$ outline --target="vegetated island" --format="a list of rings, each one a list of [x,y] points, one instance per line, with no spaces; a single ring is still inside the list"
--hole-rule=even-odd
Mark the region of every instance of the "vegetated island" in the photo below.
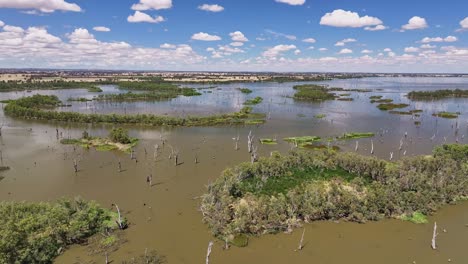
[[[322,138],[318,136],[301,136],[299,137],[290,137],[284,138],[284,141],[291,143],[293,143],[298,147],[303,148],[316,146],[314,143],[322,141]],[[353,132],[351,133],[345,133],[339,136],[333,138],[329,138],[325,140],[327,141],[338,140],[348,140],[374,137],[375,135],[374,133],[370,132]]]
[[[122,128],[113,128],[110,132],[108,138],[92,137],[87,131],[83,131],[82,138],[78,139],[62,139],[60,142],[63,144],[73,145],[77,145],[81,146],[85,148],[93,147],[100,151],[106,151],[117,150],[125,152],[130,152],[132,148],[136,146],[139,140],[136,138],[132,138],[128,135],[128,131]]]
[[[220,239],[232,244],[236,244],[236,239],[241,238],[245,240],[246,236],[289,231],[307,222],[321,220],[344,220],[358,222],[372,221],[387,218],[395,218],[417,222],[444,205],[462,200],[468,199],[468,145],[451,144],[435,148],[432,155],[411,157],[395,162],[390,162],[373,157],[327,150],[295,151],[283,156],[276,152],[267,158],[262,158],[256,163],[243,163],[235,167],[226,169],[218,179],[207,187],[207,192],[203,195],[200,208],[205,222],[209,225],[213,234]]]
[[[292,88],[297,91],[296,92],[293,97],[295,100],[308,101],[318,101],[333,100],[337,97],[334,93],[330,93],[328,89],[325,87],[321,85],[310,84],[306,84],[304,85],[296,85]]]
[[[81,82],[58,80],[52,81],[34,81],[20,82],[16,81],[0,82],[0,92],[20,91],[33,90],[48,90],[71,89],[88,89],[89,92],[98,92],[102,91],[97,85],[99,83],[87,82]]]
[[[157,126],[203,126],[226,125],[241,125],[260,124],[265,122],[265,114],[252,113],[252,107],[244,107],[238,112],[226,114],[198,117],[178,117],[160,116],[152,114],[139,114],[133,115],[111,114],[86,114],[75,112],[61,112],[52,110],[61,104],[60,100],[55,96],[39,95],[35,95],[30,97],[25,97],[15,100],[6,101],[7,105],[4,108],[4,114],[14,117],[28,119],[82,123],[100,123],[123,124],[131,124]]]
[[[0,225],[0,263],[50,263],[72,244],[85,244],[90,237],[96,234],[102,234],[99,244],[104,247],[117,242],[116,230],[127,228],[127,219],[120,217],[118,213],[102,207],[92,201],[86,201],[79,199],[72,200],[64,199],[54,203],[6,202],[0,202],[0,214],[2,218],[2,225]]]
[[[261,103],[262,101],[263,103],[263,98],[261,97],[254,97],[256,98],[246,100],[244,103],[244,105],[256,105]]]
[[[245,88],[237,88],[240,92],[245,94],[249,94],[253,92],[251,89]]]
[[[468,97],[468,90],[464,90],[458,89],[453,90],[445,89],[446,90],[424,91],[412,91],[407,94],[407,97],[412,100],[437,100],[447,98],[464,98]]]
[[[434,113],[433,116],[438,117],[450,119],[454,119],[459,117],[458,116],[462,113],[458,112],[448,112],[444,111],[442,112]]]

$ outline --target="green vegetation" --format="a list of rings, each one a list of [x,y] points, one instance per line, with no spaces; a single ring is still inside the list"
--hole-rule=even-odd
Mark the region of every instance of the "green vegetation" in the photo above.
[[[85,243],[90,236],[102,232],[109,233],[118,228],[116,223],[117,219],[117,214],[101,207],[95,202],[87,202],[80,199],[75,199],[74,201],[64,200],[52,203],[0,202],[0,214],[2,217],[2,225],[0,225],[0,263],[52,263],[54,258],[70,245],[74,244]]]
[[[352,98],[338,98],[335,100],[342,101],[354,101],[354,99]]]
[[[382,99],[383,96],[379,95],[378,96],[374,95],[375,96],[370,96],[369,99],[374,100]]]
[[[244,102],[244,105],[255,105],[260,104],[263,100],[263,98],[261,97],[256,97],[252,99],[250,99]]]
[[[409,219],[416,222],[422,222],[426,215],[430,215],[443,205],[453,203],[468,197],[468,145],[446,145],[435,150],[432,156],[407,157],[395,162],[390,162],[373,157],[327,150],[313,151],[295,151],[283,156],[275,152],[269,158],[262,158],[256,163],[243,163],[235,167],[226,169],[216,181],[208,186],[207,191],[202,197],[200,208],[205,222],[209,225],[213,234],[221,239],[230,241],[239,234],[256,235],[289,231],[293,228],[301,226],[303,222],[322,220],[344,220],[358,222],[374,221],[386,218]]]
[[[88,88],[88,92],[99,93],[104,91],[99,87],[96,86]]]
[[[139,139],[129,137],[127,130],[120,128],[113,128],[110,132],[108,138],[90,137],[87,131],[83,131],[83,137],[80,139],[63,139],[59,142],[62,144],[74,145],[78,145],[86,148],[95,147],[99,151],[105,151],[118,150],[128,152],[134,147],[138,144]]]
[[[373,99],[369,102],[372,103],[392,103],[393,101],[393,99]]]
[[[421,125],[421,121],[414,121],[414,123],[416,126],[420,126]]]
[[[123,264],[158,264],[167,263],[166,259],[165,257],[160,255],[155,251],[149,251],[151,252],[146,252],[138,257],[134,257],[129,260],[126,260],[121,263]]]
[[[297,85],[292,88],[298,91],[294,94],[294,99],[298,100],[311,101],[317,101],[332,100],[336,98],[335,94],[331,93],[329,93],[327,88],[323,86],[319,85],[309,84],[307,84],[303,85]]]
[[[240,93],[249,94],[253,92],[253,91],[247,88],[236,88],[240,91],[242,92]]]
[[[276,139],[262,138],[260,140],[261,144],[271,145],[275,145],[277,144],[277,140]]]
[[[318,119],[322,119],[326,117],[326,114],[316,114],[314,117]]]
[[[352,133],[345,133],[341,136],[337,137],[338,140],[348,140],[352,139],[367,138],[374,137],[375,134],[371,132],[364,133],[354,132]]]
[[[380,104],[376,107],[379,108],[379,109],[384,111],[391,110],[401,108],[405,108],[409,106],[408,104],[404,104],[402,103],[398,104],[390,103],[382,103],[384,104]]]
[[[231,244],[237,247],[246,247],[248,244],[248,236],[244,234],[237,234],[239,235],[234,236],[232,240],[233,241],[230,241]]]
[[[416,211],[417,212],[414,212],[410,215],[402,215],[400,219],[407,221],[409,221],[416,224],[425,224],[428,222],[427,217],[427,216],[421,213]]]
[[[435,100],[447,98],[459,98],[468,97],[468,90],[459,90],[461,89],[450,90],[446,89],[446,90],[424,91],[413,91],[408,93],[407,97],[412,100]]]
[[[458,116],[461,114],[458,112],[447,112],[443,111],[443,112],[434,113],[433,116],[438,117],[450,119],[454,119],[459,117]]]
[[[363,93],[372,92],[372,90],[366,89],[351,89],[341,88],[333,87],[328,89],[330,91],[339,91],[356,92],[361,92]]]
[[[10,170],[10,167],[8,166],[0,166],[0,172],[6,171]]]
[[[292,137],[284,138],[284,140],[288,142],[293,143],[300,147],[304,147],[309,145],[315,142],[317,142],[321,140],[321,138],[317,136],[304,136],[300,137]]]
[[[408,111],[397,111],[393,110],[388,112],[391,114],[406,115],[412,115],[412,113]]]
[[[18,91],[33,90],[48,90],[69,89],[87,89],[91,92],[95,90],[100,89],[96,83],[86,82],[65,81],[61,80],[49,81],[32,81],[30,80],[26,82],[12,81],[4,82],[6,81],[0,81],[0,92]]]
[[[244,107],[238,112],[226,114],[208,116],[204,117],[179,117],[159,116],[151,114],[124,115],[118,114],[84,114],[76,112],[69,112],[47,111],[42,108],[48,108],[52,109],[61,104],[60,100],[55,96],[35,95],[31,97],[26,97],[10,101],[4,108],[5,114],[14,117],[28,119],[32,119],[52,121],[59,121],[81,123],[101,123],[124,124],[134,124],[156,126],[211,126],[215,125],[252,124],[260,124],[265,122],[265,114],[252,113],[252,107]]]
[[[81,97],[79,98],[68,98],[67,101],[72,102],[72,101],[79,102],[85,102],[94,101],[91,99],[89,99]]]

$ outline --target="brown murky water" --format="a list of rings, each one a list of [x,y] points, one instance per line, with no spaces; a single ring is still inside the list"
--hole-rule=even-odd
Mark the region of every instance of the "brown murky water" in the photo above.
[[[198,210],[199,197],[204,191],[207,183],[216,179],[225,168],[250,159],[246,149],[246,136],[250,129],[256,137],[279,138],[277,146],[259,146],[260,155],[268,155],[273,150],[285,152],[292,147],[279,139],[290,136],[315,135],[324,137],[349,132],[385,132],[375,138],[376,155],[387,159],[391,150],[397,158],[404,154],[398,150],[400,139],[408,132],[404,147],[407,155],[428,154],[435,144],[458,141],[468,143],[463,134],[468,134],[468,99],[462,99],[412,103],[411,109],[417,108],[425,111],[421,117],[422,125],[418,129],[410,116],[399,116],[380,111],[370,104],[368,97],[376,94],[406,102],[405,93],[410,89],[468,88],[468,79],[433,79],[429,78],[407,79],[376,78],[357,80],[341,80],[332,82],[333,86],[348,88],[363,88],[380,89],[370,93],[353,93],[354,102],[333,101],[320,104],[296,103],[287,97],[293,93],[291,84],[242,84],[222,85],[211,94],[190,98],[180,98],[166,102],[127,103],[125,110],[117,104],[93,104],[73,103],[73,111],[148,112],[182,115],[186,113],[210,114],[239,109],[246,96],[237,91],[236,87],[247,87],[255,91],[246,97],[264,96],[264,102],[254,108],[260,112],[271,112],[271,119],[264,125],[257,127],[174,128],[129,127],[131,135],[142,139],[136,150],[137,162],[131,161],[129,155],[116,152],[100,152],[61,145],[55,136],[56,127],[67,137],[79,137],[85,127],[94,135],[105,136],[112,126],[101,125],[95,126],[14,120],[0,115],[4,126],[0,145],[4,163],[12,168],[0,183],[0,200],[54,201],[58,198],[80,196],[86,199],[93,199],[108,207],[113,203],[117,203],[132,225],[125,232],[126,243],[117,251],[110,253],[110,259],[116,263],[153,249],[166,256],[169,263],[202,263],[205,258],[208,242],[213,239]],[[222,242],[216,241],[211,257],[211,263],[422,263],[468,263],[468,202],[453,206],[446,206],[429,220],[439,224],[438,251],[431,250],[432,224],[418,225],[396,220],[388,220],[366,224],[319,222],[306,225],[305,248],[300,252],[295,252],[302,230],[289,234],[269,235],[251,239],[248,247],[222,250]],[[85,246],[74,246],[57,259],[55,263],[104,263],[104,255],[90,255]],[[463,113],[458,120],[435,119],[431,115],[433,111],[459,111]],[[58,94],[64,101],[67,97],[88,95],[86,91],[75,90],[71,91],[42,91],[43,94]],[[181,165],[176,167],[169,158],[170,146],[179,149]],[[153,157],[154,145],[159,144],[161,135],[168,142],[155,161]],[[370,139],[361,139],[359,151],[369,155]],[[241,149],[235,152],[232,138],[241,135]],[[339,144],[345,150],[354,151],[355,141]],[[22,93],[0,93],[0,99],[19,97]],[[80,172],[75,175],[73,168],[73,159],[79,159]],[[152,172],[154,187],[148,187],[145,178]],[[324,120],[317,120],[313,116],[319,113],[328,114]],[[117,163],[120,158],[124,172],[118,173]],[[451,126],[460,126],[458,136]],[[194,164],[196,154],[200,163]]]

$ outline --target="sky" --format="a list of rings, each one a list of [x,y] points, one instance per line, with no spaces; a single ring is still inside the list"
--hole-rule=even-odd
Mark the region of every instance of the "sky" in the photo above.
[[[468,73],[468,0],[462,0],[385,0],[169,0],[0,0],[0,68],[48,68],[81,69],[202,71],[345,72],[409,72],[432,73]]]

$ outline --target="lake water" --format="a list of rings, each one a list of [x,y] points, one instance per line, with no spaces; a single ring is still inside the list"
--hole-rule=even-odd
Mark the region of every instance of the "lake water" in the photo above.
[[[413,102],[404,97],[410,90],[468,89],[468,78],[365,78],[327,81],[323,83],[331,86],[352,89],[371,89],[370,93],[351,92],[352,102],[328,101],[321,103],[296,102],[292,99],[294,83],[250,83],[218,85],[213,89],[200,90],[204,95],[196,97],[180,97],[169,101],[116,103],[102,102],[72,102],[72,107],[64,107],[59,111],[79,111],[85,113],[149,113],[179,116],[225,113],[239,110],[246,99],[262,96],[265,100],[254,108],[255,112],[271,113],[265,125],[174,128],[162,127],[127,126],[132,136],[142,139],[136,149],[137,163],[126,154],[115,152],[100,152],[61,145],[56,136],[56,128],[66,137],[79,137],[85,128],[94,136],[106,136],[112,125],[73,124],[13,119],[0,114],[3,135],[0,144],[4,164],[11,167],[0,184],[0,200],[53,201],[61,197],[81,196],[86,199],[93,199],[107,207],[116,202],[130,222],[130,228],[125,231],[126,241],[118,251],[109,253],[110,259],[117,263],[121,260],[154,249],[166,256],[169,263],[199,263],[204,261],[208,242],[216,240],[210,263],[414,263],[446,263],[449,259],[454,263],[468,263],[468,203],[445,207],[429,220],[437,222],[441,231],[438,251],[430,250],[432,225],[417,225],[396,220],[388,220],[363,224],[348,223],[318,222],[306,225],[305,248],[300,252],[295,252],[302,230],[289,234],[270,235],[251,239],[248,247],[222,250],[223,243],[212,237],[207,226],[202,224],[198,198],[204,191],[207,183],[216,179],[226,167],[250,160],[250,155],[247,151],[247,135],[251,129],[256,138],[277,138],[279,145],[259,145],[260,156],[267,156],[271,151],[278,150],[284,153],[294,147],[281,138],[295,136],[311,136],[332,137],[347,132],[374,132],[375,155],[388,160],[390,152],[394,152],[394,158],[431,153],[434,146],[449,142],[468,143],[468,99],[448,99],[424,102]],[[391,114],[378,109],[369,99],[373,94],[411,105],[403,110],[422,109],[421,117]],[[90,255],[85,246],[74,246],[57,259],[56,263],[104,263],[104,255]],[[71,97],[91,98],[96,95],[83,90],[57,90],[53,91],[14,92],[0,93],[0,100],[12,99],[35,94],[54,94],[64,101]],[[441,111],[461,112],[458,119],[434,118],[432,114]],[[360,139],[358,152],[370,156],[370,139]],[[342,142],[331,142],[346,151],[355,151],[356,140]],[[172,147],[179,150],[181,165],[176,166],[168,158]],[[161,137],[168,141],[155,161],[153,154],[155,144],[161,145]],[[103,86],[104,93],[126,92],[111,86]],[[156,185],[150,188],[146,183],[146,176],[151,173]],[[250,88],[254,92],[246,96],[236,89],[240,87]],[[240,150],[235,151],[233,138],[240,134]],[[75,175],[73,168],[73,159],[79,160],[80,172]],[[118,173],[117,164],[120,159],[124,172]],[[315,114],[327,114],[323,120],[315,118]],[[421,121],[421,126],[415,126],[414,121]],[[201,163],[195,164],[195,155]],[[400,141],[404,144],[399,151]]]

